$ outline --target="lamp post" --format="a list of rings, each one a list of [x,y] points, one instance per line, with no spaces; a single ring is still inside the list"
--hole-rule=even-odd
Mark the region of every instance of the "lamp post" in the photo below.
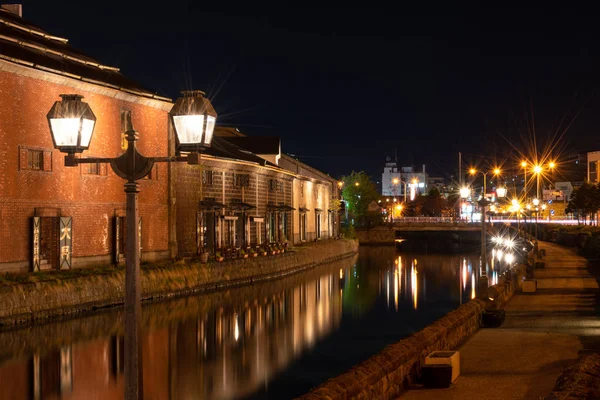
[[[536,183],[537,187],[536,192],[536,198],[539,202],[540,194],[540,175],[543,169],[542,166],[538,165],[535,165],[533,169],[533,171],[536,175]]]
[[[483,171],[479,171],[474,168],[470,168],[469,172],[472,176],[480,172],[483,176],[483,191],[482,198],[478,203],[481,209],[481,220],[482,224],[481,233],[481,275],[479,278],[479,295],[483,298],[487,298],[488,285],[487,268],[487,254],[486,243],[487,239],[486,228],[486,208],[489,203],[485,197],[486,191],[486,183],[487,173]],[[502,172],[499,168],[494,168],[493,174],[497,176]]]
[[[527,168],[528,164],[527,161],[522,161],[521,164],[521,166],[524,170],[524,186],[523,190],[524,192],[525,202],[527,202]]]
[[[141,354],[140,348],[141,295],[140,272],[140,256],[138,222],[139,217],[138,202],[139,185],[137,181],[149,173],[156,162],[186,161],[190,164],[198,164],[201,152],[211,145],[217,115],[210,102],[201,91],[184,91],[171,110],[169,114],[176,133],[178,151],[190,152],[187,156],[145,157],[137,151],[136,144],[139,135],[132,129],[125,133],[128,145],[125,153],[115,158],[80,158],[75,155],[89,149],[96,122],[96,118],[89,105],[81,100],[83,96],[75,94],[59,95],[63,100],[55,102],[47,116],[54,146],[58,150],[66,153],[64,166],[71,167],[86,163],[109,163],[114,172],[125,180],[127,237],[125,297],[125,358],[125,399],[138,399],[143,397]]]
[[[539,205],[540,201],[539,198],[535,198],[533,201],[533,205],[535,206],[535,213],[536,217],[535,224],[535,238],[537,242],[538,234],[538,223]]]
[[[399,183],[404,184],[404,193],[403,191],[404,197],[404,203],[406,203],[407,197],[407,182],[404,181],[398,178],[393,178],[392,182],[393,182],[394,185],[396,185]],[[395,195],[395,192],[394,193]]]

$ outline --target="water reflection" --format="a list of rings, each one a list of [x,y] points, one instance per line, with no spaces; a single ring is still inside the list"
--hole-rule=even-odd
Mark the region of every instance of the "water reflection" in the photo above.
[[[391,343],[420,329],[476,295],[476,283],[480,272],[478,255],[438,255],[396,254],[392,247],[361,249],[360,256],[278,281],[144,306],[142,325],[144,329],[142,345],[144,395],[148,398],[167,399],[193,398],[220,399],[252,397],[269,398],[289,398],[303,393],[323,381],[342,372]],[[64,399],[87,398],[117,399],[124,397],[122,312],[112,311],[84,318],[0,333],[0,399]],[[497,282],[508,260],[503,257],[488,265],[491,282]]]

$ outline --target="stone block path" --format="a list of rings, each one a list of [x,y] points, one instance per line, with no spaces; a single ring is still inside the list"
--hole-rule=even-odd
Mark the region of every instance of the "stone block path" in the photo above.
[[[600,274],[595,267],[589,267],[586,259],[577,255],[575,251],[554,244],[540,242],[539,247],[546,250],[547,268],[535,270],[535,277],[538,281],[538,291],[531,294],[517,291],[506,307],[506,320],[500,328],[482,328],[459,349],[461,368],[460,375],[448,389],[426,389],[415,386],[401,395],[400,399],[458,399],[462,400],[477,399],[539,399],[548,398],[563,367],[573,365],[579,356],[592,352],[600,352],[600,293],[598,283]]]

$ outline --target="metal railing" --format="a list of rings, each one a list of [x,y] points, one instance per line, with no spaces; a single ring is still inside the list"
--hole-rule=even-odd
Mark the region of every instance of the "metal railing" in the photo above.
[[[399,218],[394,218],[393,223],[449,223],[453,223],[466,222],[459,219],[456,219],[452,217],[401,217]]]

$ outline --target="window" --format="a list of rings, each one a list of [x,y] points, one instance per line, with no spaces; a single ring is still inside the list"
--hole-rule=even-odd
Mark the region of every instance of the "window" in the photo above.
[[[107,175],[107,164],[101,163],[83,163],[81,164],[80,165],[80,171],[82,175],[88,175],[103,176]]]
[[[284,185],[282,181],[279,181],[275,179],[270,179],[269,182],[269,191],[274,191],[283,192],[284,190]]]
[[[41,171],[45,171],[47,172],[52,171],[52,151],[47,150],[43,149],[35,148],[19,147],[19,170]]]
[[[27,168],[30,170],[43,170],[43,151],[33,150],[28,150],[27,155]]]
[[[89,164],[82,164],[81,169],[82,167],[82,174],[91,175],[100,175],[100,168],[99,163],[91,163]]]
[[[202,173],[202,181],[203,185],[208,186],[214,185],[213,184],[213,171],[211,170],[203,170]]]
[[[589,163],[589,178],[590,182],[597,182],[597,165],[598,161],[592,161],[590,162]]]
[[[234,177],[234,185],[238,187],[249,187],[250,183],[250,175],[248,174],[235,174]]]

